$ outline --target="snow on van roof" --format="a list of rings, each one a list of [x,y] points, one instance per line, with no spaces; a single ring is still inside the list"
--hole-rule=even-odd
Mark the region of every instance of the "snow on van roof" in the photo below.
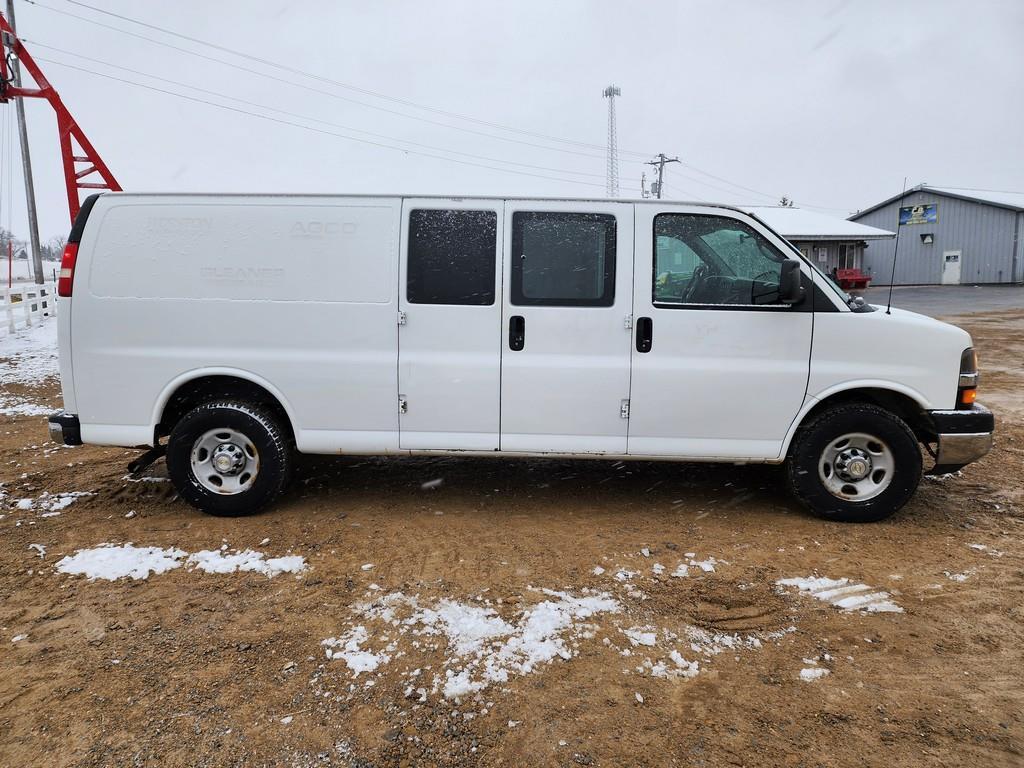
[[[756,216],[770,227],[790,241],[813,240],[865,240],[893,238],[896,233],[855,222],[794,207],[782,206],[747,206],[742,209]]]

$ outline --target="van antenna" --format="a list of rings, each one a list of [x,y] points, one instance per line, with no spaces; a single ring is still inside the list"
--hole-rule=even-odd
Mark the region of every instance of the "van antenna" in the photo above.
[[[903,190],[901,194],[897,217],[897,228],[889,290],[889,294],[886,314],[891,314],[891,308],[893,289],[894,278],[896,269],[896,261],[898,253],[898,248],[900,236],[900,222],[901,212],[906,193],[907,179],[905,175],[903,186]]]

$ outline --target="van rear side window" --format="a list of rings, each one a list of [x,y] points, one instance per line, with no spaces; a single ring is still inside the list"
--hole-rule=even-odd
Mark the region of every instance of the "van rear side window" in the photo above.
[[[612,306],[614,301],[616,237],[616,220],[612,214],[544,212],[514,212],[513,217],[511,280],[511,304],[516,305],[580,306]]]
[[[407,300],[413,304],[468,305],[492,305],[495,300],[497,237],[497,214],[493,211],[417,209],[410,211],[407,277]]]

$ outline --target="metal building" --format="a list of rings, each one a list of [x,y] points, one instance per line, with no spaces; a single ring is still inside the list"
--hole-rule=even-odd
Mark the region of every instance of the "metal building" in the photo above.
[[[1021,283],[1024,278],[1024,193],[986,191],[920,185],[851,216],[851,221],[889,229],[900,227],[899,250],[893,283],[897,285]],[[895,240],[879,244],[865,255],[864,270],[871,273],[874,285],[890,283]]]
[[[825,272],[831,273],[833,269],[863,269],[867,253],[880,248],[882,243],[892,240],[896,234],[892,231],[788,206],[751,206],[744,208],[795,245],[805,257],[812,260]]]

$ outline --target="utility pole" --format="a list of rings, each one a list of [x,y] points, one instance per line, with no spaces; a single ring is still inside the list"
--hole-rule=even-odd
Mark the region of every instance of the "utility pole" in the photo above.
[[[33,179],[24,103],[23,98],[16,98],[17,119],[19,126],[20,145],[26,193],[26,202],[34,276],[36,284],[43,284],[44,280]],[[12,77],[14,86],[20,87],[21,83],[19,62],[15,57],[12,61]],[[11,29],[16,31],[13,0],[6,0],[7,16]]]
[[[617,133],[615,109],[615,97],[621,95],[621,89],[614,84],[604,89],[603,96],[609,99],[608,126],[607,164],[606,177],[606,191],[609,198],[617,198],[619,194],[619,176],[617,146]]]
[[[658,180],[655,184],[651,184],[654,188],[655,196],[659,199],[663,197],[664,169],[665,165],[669,163],[677,163],[681,162],[677,157],[669,158],[663,153],[659,153],[654,160],[645,162],[657,168]]]

